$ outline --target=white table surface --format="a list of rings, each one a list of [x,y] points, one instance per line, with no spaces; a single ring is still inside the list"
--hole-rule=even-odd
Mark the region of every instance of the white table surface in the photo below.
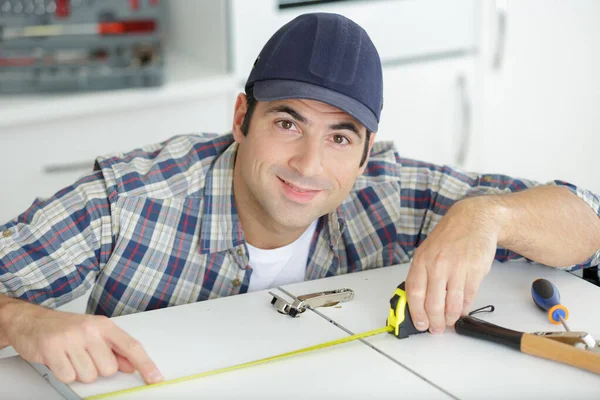
[[[441,398],[558,398],[583,399],[600,397],[600,376],[549,361],[536,358],[497,344],[457,335],[451,329],[442,335],[422,334],[399,340],[386,333],[365,340],[376,348],[358,341],[262,365],[187,382],[112,398],[121,399],[202,397],[212,399],[233,398],[330,398],[334,399]],[[265,291],[247,294],[115,318],[116,323],[142,342],[167,379],[184,376],[253,360],[347,336],[346,332],[318,314],[308,311],[296,319],[277,313],[270,303],[272,297]],[[508,328],[525,331],[559,331],[532,302],[530,294],[531,281],[544,276],[557,285],[570,312],[569,324],[572,330],[584,330],[600,338],[600,324],[595,305],[600,304],[600,289],[566,272],[524,263],[497,263],[484,281],[475,302],[476,307],[494,303],[496,310],[493,314],[479,314],[481,318]],[[354,299],[338,307],[320,308],[319,312],[355,333],[383,327],[389,310],[389,300],[395,288],[406,276],[408,264],[284,286],[284,290],[297,295],[345,287],[355,290]],[[37,398],[60,399],[57,393],[18,356],[0,360],[0,398],[21,399]],[[71,388],[82,397],[142,385],[139,375],[120,374],[89,384],[72,383]]]
[[[389,334],[365,339],[377,348],[461,399],[509,399],[534,398],[555,399],[600,399],[600,376],[573,367],[528,355],[498,344],[459,335],[450,328],[443,335],[421,334],[400,341]],[[477,317],[506,328],[525,332],[548,331],[563,331],[562,325],[550,324],[545,313],[534,305],[531,295],[531,283],[538,278],[546,278],[556,285],[561,295],[561,301],[569,310],[568,326],[574,331],[588,331],[596,340],[600,339],[600,288],[565,271],[521,262],[494,263],[490,272],[484,279],[474,303],[473,309],[491,304],[497,307],[493,313],[476,314]],[[296,296],[309,290],[315,291],[341,287],[350,287],[356,292],[352,304],[339,308],[319,308],[318,311],[353,333],[374,329],[385,324],[390,297],[399,283],[405,280],[409,265],[402,265],[285,286],[284,290]]]
[[[14,356],[0,359],[0,399],[20,399],[35,400],[39,399],[52,400],[63,400],[63,397],[58,394],[39,374],[18,356]]]
[[[307,312],[297,319],[278,313],[270,303],[272,298],[267,290],[209,301],[115,318],[117,324],[142,342],[167,379],[177,378],[258,359],[344,337],[346,333],[315,313]],[[343,345],[220,375],[115,397],[117,399],[179,398],[197,396],[209,399],[322,398],[362,399],[367,398],[390,399],[398,396],[398,385],[405,387],[412,398],[451,399],[442,391],[360,342],[351,342]],[[120,373],[114,377],[102,378],[92,384],[75,383],[69,386],[82,397],[143,385],[139,376]],[[14,373],[10,381],[0,374],[0,383],[8,399],[39,398],[39,384],[46,383],[43,379],[35,377],[28,371],[21,377]],[[4,364],[17,365],[23,370],[30,368],[19,357],[0,360],[0,369]],[[28,387],[35,382],[36,394],[22,389]],[[48,386],[48,394],[54,390]]]

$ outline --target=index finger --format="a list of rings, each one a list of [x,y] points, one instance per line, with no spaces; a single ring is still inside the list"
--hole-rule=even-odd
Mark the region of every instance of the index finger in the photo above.
[[[427,274],[425,268],[423,268],[418,264],[413,263],[410,267],[406,280],[405,285],[410,314],[416,329],[423,331],[428,330],[429,322],[425,310],[424,305],[427,286]]]
[[[441,275],[437,274],[433,274],[429,270],[427,286],[427,292],[425,302],[425,308],[429,321],[429,330],[433,333],[443,333],[445,326],[445,315],[444,317],[447,280]],[[442,263],[438,270],[445,270],[446,268]]]
[[[150,384],[162,381],[163,377],[155,364],[150,358],[139,341],[130,336],[124,331],[115,325],[106,332],[107,338],[113,350],[128,360],[131,364],[140,374],[146,383]]]
[[[480,274],[474,273],[468,273],[467,278],[465,284],[463,304],[463,308],[462,312],[465,316],[470,312],[472,304],[478,291],[480,285],[484,277]]]

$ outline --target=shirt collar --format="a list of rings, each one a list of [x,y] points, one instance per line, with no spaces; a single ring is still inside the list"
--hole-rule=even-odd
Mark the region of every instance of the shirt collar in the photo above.
[[[204,192],[204,197],[200,239],[200,254],[219,252],[236,247],[244,243],[243,233],[236,208],[233,193],[233,173],[238,143],[233,142],[216,160],[206,177]]]
[[[332,248],[337,248],[340,239],[343,231],[345,227],[345,220],[340,206],[336,210],[328,215],[326,228],[325,228],[330,240]]]

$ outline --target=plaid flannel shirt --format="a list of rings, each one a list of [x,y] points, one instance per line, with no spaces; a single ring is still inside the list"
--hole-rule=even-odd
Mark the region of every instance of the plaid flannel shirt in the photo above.
[[[0,227],[0,293],[56,308],[93,288],[86,312],[111,316],[121,315],[247,292],[252,269],[248,265],[248,254],[232,191],[233,168],[237,146],[230,135],[178,135],[167,141],[127,153],[98,158],[93,171],[48,199],[39,199],[18,218]],[[414,252],[455,201],[473,195],[506,193],[522,190],[538,184],[501,175],[477,175],[399,157],[390,142],[381,142],[374,145],[365,173],[357,179],[349,196],[334,212],[320,218],[311,245],[305,276],[307,280],[409,262]],[[552,181],[548,185],[564,185],[599,213],[600,199],[592,193],[560,181]],[[513,252],[498,247],[496,259],[502,261],[523,258]],[[599,251],[585,263],[570,268],[580,268],[599,263]]]

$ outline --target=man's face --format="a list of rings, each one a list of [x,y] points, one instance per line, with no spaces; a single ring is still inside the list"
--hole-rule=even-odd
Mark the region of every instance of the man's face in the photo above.
[[[366,128],[356,120],[337,108],[317,101],[296,99],[257,103],[252,118],[247,135],[242,134],[240,127],[245,111],[245,95],[240,95],[236,104],[236,113],[234,121],[234,136],[239,145],[237,155],[234,176],[234,190],[238,209],[245,208],[270,229],[277,231],[288,231],[304,229],[317,218],[336,209],[348,195],[356,178],[365,171],[360,165],[366,138]],[[370,136],[369,150],[373,143],[374,135]]]

